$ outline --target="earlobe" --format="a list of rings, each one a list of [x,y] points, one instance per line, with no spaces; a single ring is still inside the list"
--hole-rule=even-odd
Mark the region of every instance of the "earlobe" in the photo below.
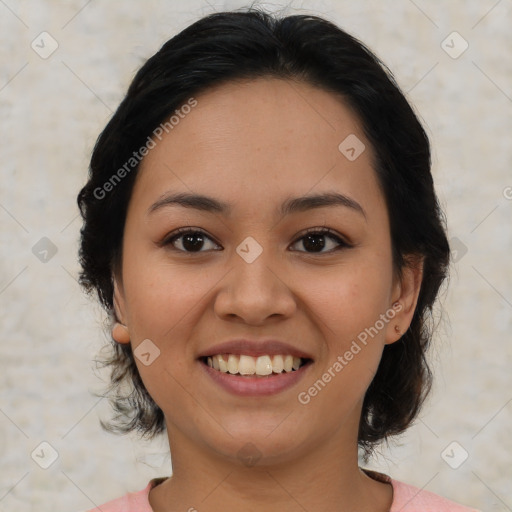
[[[115,322],[112,327],[112,335],[113,339],[119,343],[126,344],[130,342],[130,337],[128,327],[124,324],[126,323],[124,311],[124,302],[120,294],[118,282],[114,276],[114,289],[113,298],[114,306]]]
[[[112,338],[117,342],[122,344],[126,344],[130,342],[130,337],[128,329],[125,325],[118,322],[115,322],[112,328]]]
[[[412,320],[416,307],[421,287],[423,277],[424,255],[415,255],[408,258],[408,263],[404,268],[402,272],[402,278],[398,286],[398,295],[393,302],[396,313],[390,324],[392,328],[388,329],[385,344],[390,344],[399,340],[408,329]],[[395,306],[398,302],[400,305],[400,310]]]

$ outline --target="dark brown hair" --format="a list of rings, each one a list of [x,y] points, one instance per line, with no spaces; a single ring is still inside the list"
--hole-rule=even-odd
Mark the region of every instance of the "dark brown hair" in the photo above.
[[[390,436],[401,433],[413,422],[431,387],[432,376],[426,358],[433,331],[433,307],[441,285],[446,277],[450,254],[445,229],[445,220],[434,190],[428,138],[417,117],[385,65],[362,43],[329,21],[313,15],[297,15],[280,18],[257,9],[250,9],[245,12],[221,12],[202,18],[165,43],[138,71],[119,107],[97,140],[90,163],[89,178],[77,198],[83,221],[79,254],[81,267],[80,283],[88,293],[94,289],[113,322],[113,272],[120,267],[122,242],[126,213],[137,170],[137,165],[106,193],[104,186],[145,142],[155,129],[190,98],[216,85],[239,79],[270,77],[303,81],[340,96],[358,115],[376,156],[375,171],[389,211],[394,270],[400,277],[404,266],[413,264],[410,255],[423,255],[424,273],[416,309],[410,327],[400,340],[385,347],[377,372],[364,397],[358,440],[367,460],[376,444]],[[149,437],[165,431],[164,415],[145,388],[139,375],[130,345],[121,345],[112,340],[112,354],[106,362],[112,370],[109,394],[117,414],[108,429],[119,432],[138,431]],[[122,393],[122,387],[130,383],[131,393]]]

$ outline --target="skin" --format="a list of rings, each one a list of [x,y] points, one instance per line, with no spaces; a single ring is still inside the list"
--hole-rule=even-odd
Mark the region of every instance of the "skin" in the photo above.
[[[122,269],[115,276],[115,301],[118,323],[112,333],[118,343],[132,343],[134,349],[147,338],[160,349],[160,354],[148,367],[135,359],[144,384],[165,415],[174,475],[150,491],[149,500],[154,512],[247,510],[271,512],[315,510],[385,512],[392,506],[392,486],[367,477],[358,466],[357,432],[364,395],[377,369],[385,345],[399,340],[395,325],[404,333],[413,318],[422,276],[422,265],[405,269],[401,281],[393,273],[388,213],[373,167],[373,152],[354,113],[338,97],[307,84],[269,78],[222,85],[196,97],[198,104],[143,159],[131,198],[124,231]],[[314,362],[307,376],[291,388],[269,397],[236,397],[213,383],[197,361],[199,353],[219,342],[246,336],[258,339],[273,336],[313,354]],[[349,347],[358,334],[374,324],[398,300],[403,308],[306,406],[296,396],[317,381]],[[286,198],[333,191],[348,195],[363,207],[366,217],[351,208],[336,206],[317,208],[280,218],[275,211]],[[148,215],[146,210],[167,191],[201,193],[233,205],[228,216],[172,205]],[[166,247],[158,244],[174,231],[185,226],[202,229],[207,235],[199,252],[185,252],[183,236]],[[353,246],[332,252],[340,244],[328,236],[319,239],[327,244],[319,253],[304,245],[304,230],[327,226]],[[355,161],[349,161],[337,147],[350,134],[355,134],[367,147]],[[249,265],[234,249],[249,235],[264,248],[260,256]],[[250,441],[260,457],[255,466],[245,465],[236,453]]]

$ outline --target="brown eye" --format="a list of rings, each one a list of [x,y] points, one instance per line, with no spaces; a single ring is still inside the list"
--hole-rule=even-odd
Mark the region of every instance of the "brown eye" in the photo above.
[[[307,250],[299,252],[316,253],[329,253],[341,249],[351,247],[347,243],[338,236],[333,233],[330,229],[326,228],[323,229],[313,228],[295,242],[294,245],[302,241],[302,245]],[[332,241],[330,245],[325,239],[329,239],[335,242],[333,247]],[[324,250],[327,246],[328,250],[324,251]]]
[[[166,246],[172,245],[176,250],[188,253],[201,252],[206,252],[201,250],[207,245],[207,241],[213,242],[211,238],[205,234],[202,230],[186,228],[180,228],[179,230],[165,239],[161,245]],[[177,242],[181,247],[176,246]],[[218,248],[217,244],[212,244]]]

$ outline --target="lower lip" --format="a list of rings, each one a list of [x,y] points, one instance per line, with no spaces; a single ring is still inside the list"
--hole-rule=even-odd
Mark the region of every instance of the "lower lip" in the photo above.
[[[272,374],[268,376],[258,377],[234,375],[217,370],[200,361],[198,361],[205,372],[217,383],[227,391],[233,394],[241,396],[264,396],[276,394],[289,388],[296,384],[309,370],[312,364],[310,361],[295,371],[276,374]]]

